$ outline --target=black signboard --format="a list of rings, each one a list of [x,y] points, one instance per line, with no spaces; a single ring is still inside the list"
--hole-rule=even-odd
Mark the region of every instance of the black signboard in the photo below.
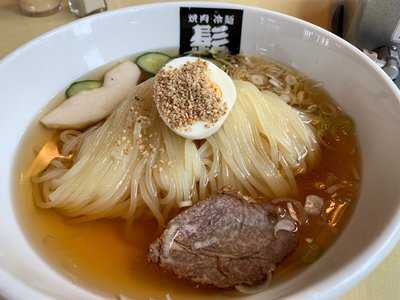
[[[243,11],[236,9],[209,8],[187,7],[180,7],[180,53],[182,54],[191,51],[203,51],[207,50],[228,51],[233,54],[240,53],[240,47]]]

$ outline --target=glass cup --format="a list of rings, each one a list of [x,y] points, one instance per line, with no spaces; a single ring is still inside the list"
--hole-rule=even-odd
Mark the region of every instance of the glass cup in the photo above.
[[[35,17],[47,16],[55,13],[61,10],[62,9],[64,0],[18,0],[18,4],[21,11],[24,15]]]

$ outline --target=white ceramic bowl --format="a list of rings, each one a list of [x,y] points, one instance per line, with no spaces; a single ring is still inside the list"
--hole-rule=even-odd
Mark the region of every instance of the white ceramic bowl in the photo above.
[[[321,81],[329,93],[355,120],[362,152],[363,164],[361,197],[351,221],[337,241],[322,258],[301,274],[286,282],[260,294],[249,297],[249,299],[305,299],[309,300],[334,299],[345,292],[369,272],[392,249],[399,237],[400,225],[400,160],[398,156],[400,149],[399,133],[400,119],[399,91],[380,69],[354,47],[332,34],[316,26],[289,16],[256,8],[212,3],[185,3],[181,2],[139,6],[97,15],[74,22],[43,35],[17,50],[0,62],[0,124],[2,140],[0,148],[0,293],[8,299],[50,299],[85,300],[101,298],[78,287],[58,274],[37,255],[28,243],[15,217],[11,185],[14,180],[13,165],[18,144],[29,123],[54,95],[76,78],[106,63],[135,53],[152,49],[175,48],[179,45],[179,6],[232,7],[244,10],[241,50],[246,53],[264,53],[298,69],[313,79]]]

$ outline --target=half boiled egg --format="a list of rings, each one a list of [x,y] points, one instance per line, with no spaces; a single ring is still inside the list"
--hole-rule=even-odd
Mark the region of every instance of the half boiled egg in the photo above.
[[[225,121],[236,101],[236,90],[235,85],[230,76],[217,66],[208,60],[196,57],[181,57],[169,61],[160,71],[155,77],[154,86],[154,100],[161,118],[169,128],[177,134],[188,139],[205,139],[218,131]],[[210,122],[207,109],[212,117]]]

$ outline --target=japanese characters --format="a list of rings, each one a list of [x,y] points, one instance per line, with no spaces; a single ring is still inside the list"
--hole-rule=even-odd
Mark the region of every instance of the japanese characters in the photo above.
[[[180,52],[182,53],[190,51],[199,51],[201,52],[209,50],[225,51],[233,53],[238,53],[240,50],[240,45],[242,18],[242,10],[224,9],[192,8],[181,8],[181,43]]]

